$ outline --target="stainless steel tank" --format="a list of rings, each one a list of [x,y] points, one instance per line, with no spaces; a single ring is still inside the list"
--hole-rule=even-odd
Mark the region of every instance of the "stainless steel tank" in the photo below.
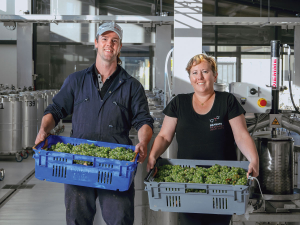
[[[22,145],[23,149],[31,149],[35,142],[35,141],[37,134],[37,101],[34,97],[34,96],[29,95],[25,95],[21,98],[22,102]]]
[[[44,105],[44,109],[46,109],[48,105],[52,104],[53,103],[52,99],[54,96],[54,92],[50,90],[46,90],[45,92],[44,90],[44,102],[45,100]]]
[[[13,96],[9,96],[4,97],[4,96],[0,98],[0,154],[14,153],[18,152],[22,150],[22,103],[19,99],[17,95]]]
[[[165,115],[164,115],[162,110],[158,110],[154,109],[156,110],[150,110],[150,114],[154,120],[155,121],[159,122],[161,125],[162,125]]]
[[[0,95],[8,95],[8,91],[6,90],[2,90],[1,92],[0,90]]]
[[[42,119],[44,114],[44,97],[42,93],[36,92],[32,92],[32,94],[36,100],[37,106],[37,131],[39,131],[41,124]]]
[[[164,106],[162,105],[155,105],[156,109],[159,110],[163,110],[164,108]]]
[[[161,99],[158,97],[148,97],[147,96],[148,104],[153,104],[154,106],[157,105],[161,105]]]
[[[293,190],[294,158],[293,160],[294,155],[293,151],[294,147],[294,142],[292,137],[286,136],[279,136],[275,137],[267,136],[257,136],[256,139],[257,148],[259,156],[259,167],[260,167],[258,180],[259,180],[262,190],[262,194],[281,195],[286,195],[293,194]]]

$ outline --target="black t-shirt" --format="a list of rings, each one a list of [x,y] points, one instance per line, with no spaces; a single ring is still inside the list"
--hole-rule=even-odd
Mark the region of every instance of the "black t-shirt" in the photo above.
[[[216,91],[214,103],[210,111],[206,115],[201,115],[195,112],[192,103],[192,98],[194,93],[177,95],[167,106],[163,111],[166,116],[178,118],[176,129],[176,136],[178,144],[178,152],[177,157],[180,159],[191,159],[214,160],[236,160],[235,142],[229,120],[245,113],[243,108],[232,94],[225,92],[218,92]]]

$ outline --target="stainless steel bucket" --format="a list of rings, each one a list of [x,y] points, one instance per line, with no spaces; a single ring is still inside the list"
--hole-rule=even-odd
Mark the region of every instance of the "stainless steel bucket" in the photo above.
[[[272,136],[257,136],[256,139],[257,148],[259,156],[259,166],[260,166],[258,179],[260,183],[262,190],[262,194],[283,195],[293,194],[293,185],[294,163],[293,156],[294,142],[292,137],[284,136],[270,137]]]

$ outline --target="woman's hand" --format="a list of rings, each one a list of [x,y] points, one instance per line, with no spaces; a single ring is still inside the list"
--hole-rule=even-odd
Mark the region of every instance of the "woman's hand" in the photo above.
[[[259,174],[259,163],[257,162],[250,162],[249,167],[248,165],[248,170],[247,177],[248,179],[248,176],[252,173],[251,177],[252,176],[253,177],[257,177]]]
[[[147,166],[147,172],[149,172],[152,168],[153,170],[155,163],[156,165],[156,161],[155,157],[154,157],[151,155],[149,155]]]
[[[147,169],[148,173],[151,169],[153,169],[156,162],[156,158],[163,154],[170,144],[171,143],[174,136],[178,118],[172,117],[170,117],[166,115],[165,115],[163,123],[160,131],[153,143],[149,156],[147,165]]]

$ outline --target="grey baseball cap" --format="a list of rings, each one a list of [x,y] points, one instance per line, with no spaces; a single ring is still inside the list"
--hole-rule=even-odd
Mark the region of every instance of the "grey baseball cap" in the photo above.
[[[114,32],[118,35],[121,40],[123,35],[123,31],[122,29],[119,25],[114,22],[107,22],[105,23],[104,23],[100,26],[99,26],[96,36],[101,35],[105,32],[109,31],[113,31]]]

